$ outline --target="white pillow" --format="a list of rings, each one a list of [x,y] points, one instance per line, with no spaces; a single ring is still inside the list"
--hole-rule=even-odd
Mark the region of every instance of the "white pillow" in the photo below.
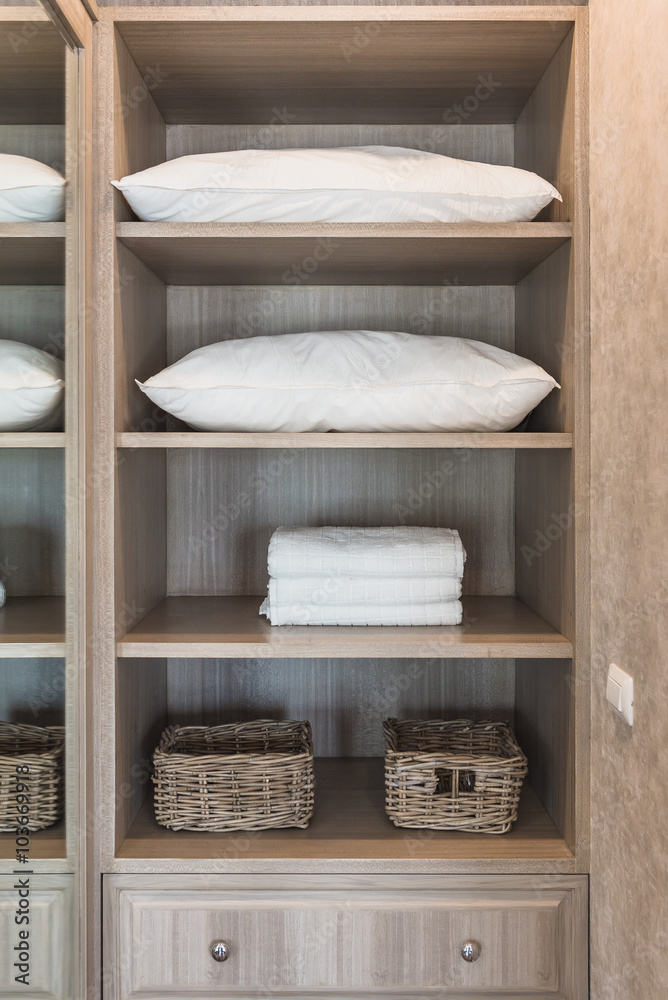
[[[208,431],[362,431],[375,432],[410,431],[506,431],[516,426],[558,383],[533,362],[487,344],[458,338],[417,336],[405,333],[360,331],[338,331],[267,336],[225,341],[196,350],[139,386],[155,404],[197,429]]]
[[[112,182],[125,196],[135,213],[144,221],[250,222],[257,221],[292,222],[457,222],[461,221],[512,222],[532,220],[553,198],[562,199],[555,187],[535,174],[518,168],[459,160],[429,152],[394,147],[370,146],[327,149],[243,150],[180,157]]]
[[[62,361],[34,347],[8,340],[0,340],[0,432],[35,431],[49,431],[61,427],[64,395],[64,365]]]
[[[41,162],[21,156],[0,153],[0,222],[19,222],[60,221],[64,218],[65,204],[65,180],[56,170]]]

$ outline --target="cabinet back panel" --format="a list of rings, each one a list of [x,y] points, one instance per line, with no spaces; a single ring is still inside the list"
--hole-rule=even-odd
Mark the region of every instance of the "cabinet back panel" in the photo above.
[[[167,159],[191,154],[240,149],[323,148],[364,145],[383,145],[422,149],[455,157],[495,164],[514,165],[514,125],[459,125],[455,124],[429,125],[335,125],[283,124],[279,122],[266,125],[167,125]]]
[[[349,329],[393,330],[428,335],[446,335],[480,340],[508,350],[514,350],[514,288],[509,286],[425,287],[294,285],[275,286],[181,286],[167,288],[167,319],[168,359],[170,364],[196,348],[223,340],[244,337],[324,330]]]
[[[405,524],[458,528],[468,554],[463,591],[472,594],[502,595],[514,593],[514,458],[512,452],[477,450],[365,450],[355,451],[259,450],[225,450],[170,451],[167,467],[167,591],[168,595],[197,595],[262,594],[267,586],[267,550],[271,534],[279,525],[350,525],[371,526]]]
[[[46,449],[3,449],[0,454],[0,575],[6,585],[8,596],[54,596],[64,594],[65,544],[64,479],[63,454],[56,450]]]
[[[16,155],[32,158],[47,164],[61,173],[65,173],[65,129],[63,125],[54,124],[50,125],[14,125],[0,124],[0,153]]]
[[[0,720],[13,723],[44,726],[64,724],[65,665],[61,658],[21,659],[0,659]]]
[[[15,340],[38,348],[56,357],[64,358],[65,343],[64,286],[0,285],[0,339]]]
[[[514,713],[514,660],[465,660],[449,661],[436,658],[417,661],[403,659],[235,660],[169,660],[167,706],[169,722],[184,725],[213,725],[264,718],[308,720],[312,723],[316,756],[383,756],[382,720],[388,717],[411,718],[491,718],[512,721]]]

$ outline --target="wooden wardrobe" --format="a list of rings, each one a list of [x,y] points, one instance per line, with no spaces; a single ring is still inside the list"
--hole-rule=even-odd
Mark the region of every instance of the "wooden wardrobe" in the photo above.
[[[30,482],[29,530],[53,533],[57,570],[35,562],[24,597],[1,612],[0,667],[13,681],[0,687],[4,715],[19,712],[32,687],[65,670],[72,713],[87,712],[87,727],[70,726],[67,819],[59,833],[42,836],[44,873],[61,880],[80,866],[89,987],[107,1000],[250,998],[490,998],[584,1000],[588,996],[589,564],[588,10],[582,6],[137,6],[101,7],[80,55],[93,78],[93,106],[80,113],[87,139],[80,156],[91,173],[77,286],[81,359],[68,340],[68,423],[59,440],[0,440],[0,499],[12,503],[18,481]],[[499,434],[197,434],[156,408],[134,385],[197,347],[235,336],[362,328],[467,337],[509,349],[542,365],[562,386],[536,408],[525,431]],[[563,195],[530,224],[194,224],[138,222],[110,181],[177,156],[214,150],[369,144],[419,147],[466,159],[526,167],[551,181]],[[270,533],[280,524],[419,525],[459,528],[467,553],[463,625],[451,628],[271,628],[259,614]],[[212,724],[266,717],[310,720],[316,747],[316,810],[309,829],[223,834],[172,832],[155,824],[150,757],[166,724]],[[382,720],[387,717],[509,720],[530,762],[515,829],[503,836],[396,829],[384,814]],[[64,310],[62,283],[67,228],[7,234],[0,238],[23,282]],[[78,733],[86,731],[85,809],[77,794]],[[480,945],[479,958],[469,963],[461,953],[467,941]],[[230,959],[216,962],[211,948],[223,940]],[[10,283],[0,294],[10,309],[18,294]]]

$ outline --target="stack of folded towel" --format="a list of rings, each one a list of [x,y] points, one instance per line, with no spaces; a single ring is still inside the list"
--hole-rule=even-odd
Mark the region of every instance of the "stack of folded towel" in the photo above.
[[[274,625],[457,625],[462,621],[461,584],[466,555],[457,530],[399,526],[366,528],[348,527],[281,527],[271,537],[268,556],[269,592],[259,611]]]

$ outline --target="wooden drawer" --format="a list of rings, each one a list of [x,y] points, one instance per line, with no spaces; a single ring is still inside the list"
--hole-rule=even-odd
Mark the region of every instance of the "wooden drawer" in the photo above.
[[[18,875],[0,875],[0,997],[15,1000],[20,997],[41,998],[45,1000],[72,1000],[72,969],[75,956],[71,945],[74,937],[73,878],[67,875]],[[28,976],[18,980],[16,976]]]
[[[489,997],[493,996],[582,1000],[586,997],[586,879],[574,878],[469,877],[431,878],[426,883],[415,877],[359,877],[351,888],[330,879],[331,888],[309,887],[309,877],[265,879],[265,888],[230,884],[235,880],[217,878],[110,876],[106,880],[106,926],[105,959],[113,1000],[148,998],[258,998],[272,995],[297,997]],[[468,940],[480,942],[480,957],[470,964],[462,958],[462,947]],[[229,959],[219,963],[211,956],[211,946],[221,940],[229,947]]]

